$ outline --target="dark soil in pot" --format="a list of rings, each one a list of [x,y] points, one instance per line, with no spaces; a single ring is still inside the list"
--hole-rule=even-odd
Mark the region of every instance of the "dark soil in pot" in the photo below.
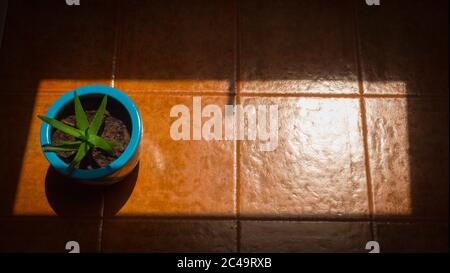
[[[114,148],[114,153],[110,154],[100,149],[92,148],[89,153],[80,163],[78,168],[83,169],[97,169],[108,165],[119,157],[125,150],[130,140],[131,124],[131,120],[126,110],[121,103],[108,96],[107,110],[104,117],[102,126],[97,134],[106,140],[113,141],[117,144]],[[95,113],[101,102],[102,96],[80,96],[83,107],[86,112],[89,122],[93,119]],[[61,111],[56,118],[61,121],[71,126],[75,127],[75,118],[73,101]],[[58,144],[62,141],[72,141],[77,140],[73,137],[57,130],[53,130],[52,135],[52,144]],[[58,152],[57,155],[65,162],[69,164],[73,159],[76,153],[74,150],[73,152]]]

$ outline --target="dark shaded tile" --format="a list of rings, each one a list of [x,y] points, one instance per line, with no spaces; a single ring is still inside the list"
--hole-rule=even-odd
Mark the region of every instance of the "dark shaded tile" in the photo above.
[[[127,91],[209,91],[228,92],[233,89],[234,71],[235,11],[233,1],[198,1],[194,0],[184,1],[121,1],[121,8],[122,12],[121,37],[119,51],[117,74],[117,86],[121,89]]]
[[[371,240],[370,223],[354,222],[320,222],[268,221],[242,221],[241,244],[241,251],[244,252],[344,252],[366,252],[365,247],[366,243]]]
[[[376,239],[380,245],[380,252],[448,252],[449,250],[448,223],[376,223]]]
[[[2,47],[0,53],[0,70],[1,90],[11,92],[27,91],[33,93],[39,90],[54,91],[69,90],[79,86],[91,83],[97,83],[110,84],[112,73],[112,62],[114,46],[116,1],[105,1],[97,0],[85,1],[81,6],[69,6],[63,1],[55,0],[45,1],[31,0],[33,1],[17,0],[9,2],[9,6]]]
[[[357,1],[362,54],[363,79],[366,93],[383,94],[448,94],[448,75],[449,71],[448,62],[448,1],[444,0],[432,1],[417,1],[396,0],[383,2],[381,6],[377,7],[365,5],[364,1]]]
[[[245,97],[240,100],[243,105],[278,105],[278,139],[273,142],[277,144],[272,151],[263,150],[262,144],[266,141],[242,141],[240,152],[241,163],[240,180],[240,207],[241,215],[251,217],[325,217],[329,218],[346,217],[368,217],[368,210],[363,145],[360,117],[359,102],[355,99],[287,98],[255,98]]]
[[[236,249],[236,225],[235,221],[186,220],[174,220],[128,219],[106,219],[104,223],[103,230],[102,251],[107,252],[234,252]],[[126,236],[118,236],[118,234],[126,234]]]
[[[235,216],[235,190],[236,186],[234,170],[235,145],[233,141],[217,140],[173,140],[170,132],[172,124],[178,119],[169,115],[172,107],[182,104],[189,108],[192,122],[193,108],[193,97],[189,95],[179,96],[152,95],[148,94],[133,94],[132,97],[138,107],[143,118],[144,135],[142,141],[142,149],[139,169],[135,179],[109,187],[105,192],[105,215],[112,215],[116,214],[130,216],[142,215],[147,216],[155,215],[164,216],[180,215],[201,216]],[[201,96],[201,105],[216,104],[223,109],[223,105],[228,104],[228,98],[223,96]],[[188,128],[191,138],[193,134],[192,129]],[[202,118],[203,122],[208,118]]]
[[[35,116],[45,113],[58,96],[47,94],[40,94],[35,97],[29,96],[4,94],[0,103],[0,111],[3,126],[8,129],[0,134],[0,149],[2,153],[0,168],[0,175],[2,179],[0,186],[0,216],[36,215],[89,216],[99,216],[101,207],[101,190],[94,187],[89,187],[66,179],[57,174],[50,166],[43,153],[40,144],[39,133],[42,122]]]
[[[2,44],[3,36],[4,24],[6,16],[7,10],[7,1],[1,1],[0,4],[0,49]]]
[[[72,241],[78,242],[80,249],[80,253],[87,252],[97,252],[98,231],[99,220],[52,218],[27,217],[22,218],[0,219],[0,252],[68,252],[65,247],[67,242]]]
[[[448,219],[449,186],[448,167],[448,102],[437,99],[366,99],[367,108],[369,152],[374,196],[374,212],[376,217],[440,218]]]
[[[279,93],[294,93],[298,92],[319,93],[358,93],[355,34],[353,20],[353,9],[350,1],[340,1],[336,2],[311,0],[312,1],[240,1],[240,16],[239,20],[240,38],[240,87],[242,92]]]

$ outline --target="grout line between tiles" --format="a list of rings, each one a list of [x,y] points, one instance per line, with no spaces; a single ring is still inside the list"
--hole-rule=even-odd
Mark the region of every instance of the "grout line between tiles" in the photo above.
[[[101,253],[102,251],[103,234],[104,210],[105,205],[104,188],[101,192],[101,200],[100,215],[98,231],[97,248],[97,252]]]
[[[366,177],[367,184],[368,200],[369,209],[370,217],[373,221],[374,207],[373,200],[372,179],[370,165],[370,159],[368,139],[368,128],[367,121],[366,104],[364,98],[360,98],[360,107],[362,127],[363,135],[364,157]]]
[[[448,96],[440,95],[427,95],[393,94],[349,94],[313,93],[284,93],[280,94],[272,93],[261,93],[241,92],[238,90],[239,94],[235,93],[231,94],[229,92],[215,91],[202,91],[198,92],[190,91],[133,91],[121,90],[130,95],[166,96],[207,96],[228,97],[231,95],[235,96],[254,97],[275,97],[298,98],[313,98],[336,99],[358,99],[362,97],[369,99],[390,99],[394,98],[405,99],[415,98],[420,99],[437,99],[448,98]],[[0,93],[7,95],[28,96],[31,91],[44,95],[62,95],[70,90],[42,90],[38,91],[30,89],[22,89],[18,92],[4,91],[0,91]],[[235,85],[239,90],[239,84]],[[115,87],[116,83],[114,83]]]
[[[112,68],[111,83],[111,87],[115,87],[116,83],[117,65],[118,49],[120,38],[120,25],[121,11],[120,0],[116,0],[116,9],[115,24],[114,29],[115,27],[114,41],[114,45],[112,61]]]
[[[358,88],[360,96],[364,96],[365,92],[364,91],[364,87],[362,67],[362,58],[361,51],[360,34],[358,22],[358,18],[357,11],[356,2],[354,1],[353,19],[354,29],[355,42],[356,48],[355,46],[356,51],[355,53],[357,70]]]
[[[118,45],[120,37],[120,25],[119,27],[120,19],[120,0],[116,0],[116,5],[114,27],[114,46],[111,66],[111,80],[110,84],[114,89],[115,85],[116,73],[117,65]],[[97,248],[97,252],[100,253],[102,252],[103,234],[104,212],[105,204],[105,192],[103,188],[101,191],[101,200],[100,215],[98,231]]]
[[[330,217],[319,217],[321,216],[315,217],[275,217],[271,216],[265,217],[257,217],[245,216],[241,216],[240,219],[242,221],[261,221],[261,222],[265,221],[288,222],[369,222],[370,218],[362,216],[358,218],[359,217],[349,218],[351,217],[346,218]]]
[[[240,219],[239,221],[240,213],[240,163],[239,140],[235,140],[234,143],[234,160],[235,164],[234,168],[235,194],[235,209],[236,231],[236,249],[238,253],[240,250]],[[234,98],[234,103],[237,104],[238,102],[237,97]]]
[[[378,228],[377,223],[379,222],[373,222],[375,221],[371,220],[371,226],[372,240],[377,241],[375,242],[380,242],[380,240],[378,234]]]
[[[305,93],[301,92],[293,93],[273,93],[255,92],[251,92],[245,91],[240,93],[240,95],[248,97],[307,97],[328,98],[359,98],[360,94],[346,93],[341,94],[319,93]]]
[[[234,8],[235,12],[234,16],[235,22],[235,37],[234,41],[235,53],[234,52],[235,60],[235,70],[234,68],[235,76],[235,90],[236,96],[235,101],[236,105],[240,105],[240,22],[240,18],[239,0],[234,0]],[[236,214],[237,220],[236,225],[236,237],[237,235],[236,244],[236,250],[239,254],[241,251],[241,228],[240,213],[241,209],[240,174],[241,170],[240,153],[241,140],[236,140],[236,178]]]
[[[372,179],[370,165],[369,149],[368,140],[368,134],[367,117],[364,87],[362,65],[362,58],[361,39],[359,25],[359,20],[357,6],[358,3],[354,0],[353,3],[353,16],[354,32],[356,47],[356,51],[355,53],[357,65],[357,72],[359,93],[361,97],[359,101],[363,136],[364,160],[366,178],[367,196],[369,213],[370,221],[370,230],[372,239],[375,240],[374,219],[373,215],[374,213],[374,209],[372,183]]]
[[[103,224],[105,220],[110,221],[143,221],[147,220],[152,221],[169,221],[173,220],[178,221],[235,221],[236,217],[232,216],[226,217],[202,216],[107,216],[103,218]],[[241,216],[239,221],[255,221],[298,222],[368,222],[372,220],[365,216],[349,218],[325,217],[281,217],[267,216],[269,217],[257,216],[253,217],[249,216]],[[0,221],[41,221],[64,220],[78,220],[91,221],[98,220],[100,217],[76,216],[58,216],[4,216],[0,217]],[[384,216],[386,217],[374,218],[374,223],[391,223],[414,224],[430,223],[441,224],[448,224],[448,219],[440,218],[400,218],[393,216]]]

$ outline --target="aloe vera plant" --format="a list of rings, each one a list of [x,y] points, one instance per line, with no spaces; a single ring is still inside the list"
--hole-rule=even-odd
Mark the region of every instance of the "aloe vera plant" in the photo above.
[[[107,95],[104,96],[99,107],[90,123],[84,110],[80,100],[76,92],[74,92],[74,104],[75,112],[76,128],[55,119],[47,117],[42,115],[38,115],[39,118],[50,125],[54,128],[68,135],[75,137],[76,141],[61,141],[61,143],[55,144],[44,145],[43,150],[47,152],[61,152],[76,151],[75,156],[69,166],[69,170],[71,170],[79,164],[92,148],[98,148],[108,153],[113,154],[115,143],[104,139],[97,135],[102,124],[107,104]]]

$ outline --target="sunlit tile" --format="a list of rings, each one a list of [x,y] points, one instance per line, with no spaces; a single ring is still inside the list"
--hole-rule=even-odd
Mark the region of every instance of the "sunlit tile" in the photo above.
[[[279,134],[278,145],[274,151],[261,151],[259,141],[242,141],[240,150],[241,166],[240,179],[241,215],[252,217],[327,217],[331,218],[344,217],[366,217],[368,213],[366,182],[364,167],[363,144],[358,100],[348,99],[281,98],[244,98],[240,101],[245,104],[278,104],[278,122]]]
[[[120,183],[107,189],[105,193],[105,215],[146,216],[156,215],[169,216],[177,215],[204,216],[235,216],[235,176],[234,171],[235,145],[233,141],[219,140],[174,140],[170,133],[170,128],[176,118],[170,116],[171,107],[182,104],[189,108],[192,114],[193,97],[189,95],[185,96],[171,96],[140,94],[133,94],[132,97],[139,109],[143,118],[144,135],[142,141],[142,149],[139,170],[134,180],[127,183]],[[223,107],[230,99],[226,97],[219,97],[201,96],[202,105],[213,104]]]

